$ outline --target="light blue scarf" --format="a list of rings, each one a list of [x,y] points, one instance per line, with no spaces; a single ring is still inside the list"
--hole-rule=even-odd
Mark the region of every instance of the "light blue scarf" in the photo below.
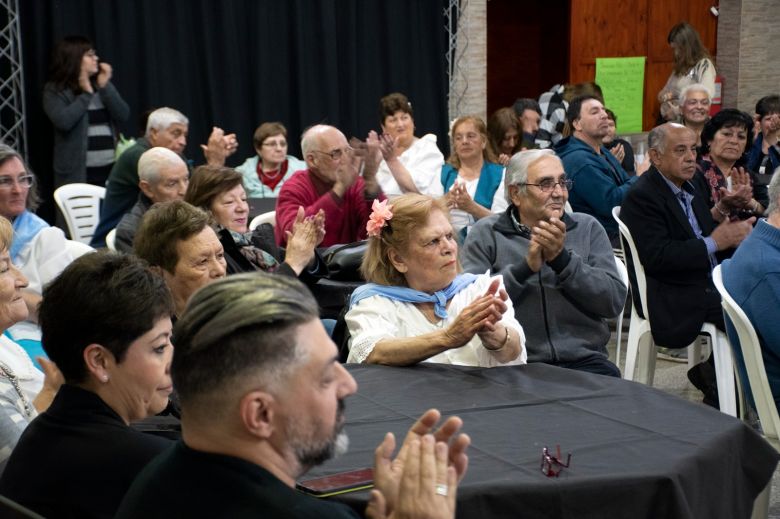
[[[19,253],[41,230],[50,226],[42,219],[29,211],[26,210],[15,218],[12,225],[14,233],[13,240],[9,251],[12,262],[16,262]]]
[[[478,276],[468,273],[463,273],[458,275],[452,283],[442,290],[430,294],[406,287],[398,287],[381,285],[370,283],[361,286],[354,290],[350,299],[350,308],[363,299],[374,296],[379,295],[395,300],[410,303],[421,303],[430,302],[434,303],[434,310],[437,317],[444,319],[448,317],[446,306],[447,302],[458,293],[476,280]]]

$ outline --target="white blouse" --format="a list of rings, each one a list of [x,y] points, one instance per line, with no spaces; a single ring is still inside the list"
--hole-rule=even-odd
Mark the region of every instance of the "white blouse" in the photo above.
[[[13,341],[4,335],[0,334],[0,360],[14,372],[18,379],[21,388],[25,393],[31,402],[35,398],[42,388],[44,379],[44,374],[34,366],[33,361],[23,348]]]
[[[451,299],[447,309],[448,317],[434,324],[427,319],[415,304],[398,301],[377,295],[362,300],[349,310],[345,317],[348,328],[351,335],[349,346],[350,350],[347,362],[354,363],[362,363],[370,355],[376,343],[383,339],[414,337],[442,329],[453,323],[462,310],[474,300],[485,293],[493,279],[498,278],[500,282],[500,289],[504,288],[502,276],[490,277],[487,273],[479,276],[473,283],[462,290]],[[517,331],[521,340],[521,353],[516,359],[505,364],[500,363],[483,345],[479,336],[475,334],[471,341],[459,348],[447,350],[429,358],[425,361],[447,364],[488,367],[523,364],[527,363],[527,354],[523,329],[515,318],[511,299],[506,300],[507,309],[499,323]]]
[[[461,209],[450,209],[450,216],[451,222],[455,231],[460,231],[463,227],[470,228],[475,222],[474,216]],[[507,209],[508,205],[505,195],[505,186],[504,182],[505,174],[505,168],[501,181],[494,194],[490,210],[493,213],[502,213]],[[475,179],[467,181],[458,176],[451,189],[460,184],[464,184],[469,195],[473,199],[475,195],[479,180],[479,177]]]
[[[409,172],[419,193],[437,198],[443,195],[443,188],[441,182],[441,170],[444,163],[444,157],[436,145],[437,137],[432,134],[427,134],[420,138],[415,140],[410,147],[400,155],[399,160]],[[385,161],[383,159],[377,171],[376,178],[383,192],[389,199],[403,194]]]

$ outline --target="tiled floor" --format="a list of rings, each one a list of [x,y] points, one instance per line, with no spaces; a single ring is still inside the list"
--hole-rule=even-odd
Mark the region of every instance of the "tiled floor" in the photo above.
[[[702,395],[687,379],[687,364],[659,359],[657,361],[653,386],[667,392],[697,403],[701,403]],[[770,499],[769,519],[780,519],[780,468],[775,471],[772,482],[772,489]],[[627,319],[623,328],[623,350],[620,364],[621,372],[624,368],[625,346],[627,335],[626,329],[628,324]],[[608,347],[611,358],[615,359],[615,336],[613,332],[613,337]]]

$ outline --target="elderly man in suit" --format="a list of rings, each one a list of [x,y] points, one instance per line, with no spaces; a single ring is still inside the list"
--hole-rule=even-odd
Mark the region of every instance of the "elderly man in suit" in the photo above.
[[[713,322],[720,330],[724,328],[719,296],[712,282],[711,271],[718,261],[716,253],[737,246],[751,231],[754,218],[743,221],[732,221],[708,209],[704,195],[698,192],[689,181],[696,173],[696,136],[693,130],[675,123],[668,123],[652,129],[648,138],[652,166],[627,193],[621,208],[621,218],[630,230],[647,277],[647,302],[651,320],[651,330],[655,343],[672,348],[686,347],[695,340],[703,322]],[[717,406],[717,394],[712,357],[706,362],[695,366],[688,374],[690,379],[705,395],[705,403]],[[741,195],[735,192],[724,196],[726,206]]]

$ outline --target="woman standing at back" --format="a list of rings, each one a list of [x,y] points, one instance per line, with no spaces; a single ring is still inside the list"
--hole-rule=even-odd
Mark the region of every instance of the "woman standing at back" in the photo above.
[[[59,42],[53,52],[49,82],[44,86],[43,109],[54,126],[55,134],[53,164],[55,188],[70,183],[83,182],[103,186],[115,161],[116,124],[127,119],[130,109],[111,82],[113,68],[107,62],[100,63],[92,43],[84,36],[68,36]]]
[[[686,86],[697,83],[703,84],[709,91],[710,96],[714,96],[716,70],[709,53],[702,43],[697,31],[688,23],[682,22],[674,26],[670,31],[667,40],[674,52],[674,69],[663,89],[659,93],[658,98],[661,105],[660,110],[661,118],[666,121],[677,121],[680,116],[679,98],[681,90]]]

